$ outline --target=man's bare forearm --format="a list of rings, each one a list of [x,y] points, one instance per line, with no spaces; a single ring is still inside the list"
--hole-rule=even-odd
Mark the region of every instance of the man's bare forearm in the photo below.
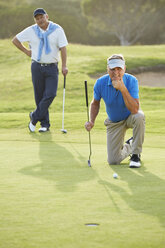
[[[66,75],[68,73],[67,62],[67,52],[66,47],[63,47],[59,50],[61,50],[61,54],[62,66],[62,71],[63,75]]]
[[[125,104],[127,108],[132,114],[136,114],[138,112],[139,108],[139,99],[136,99],[132,97],[124,84],[122,77],[120,79],[116,80],[112,80],[112,84],[114,88],[120,91],[121,91]]]
[[[125,104],[127,108],[132,114],[136,114],[138,112],[139,108],[139,100],[137,99],[135,99],[131,96],[126,87],[124,87],[121,91]]]
[[[92,102],[91,101],[90,110],[90,118],[89,122],[86,122],[85,127],[87,131],[89,131],[94,127],[94,123],[97,116],[99,112],[100,105],[100,101],[96,101],[94,98]]]
[[[96,118],[99,112],[100,106],[100,102],[98,101],[93,100],[91,103],[90,110],[90,121],[94,124]]]
[[[31,57],[31,50],[28,49],[23,45],[22,44],[15,36],[12,41],[15,46],[24,53],[28,56]]]

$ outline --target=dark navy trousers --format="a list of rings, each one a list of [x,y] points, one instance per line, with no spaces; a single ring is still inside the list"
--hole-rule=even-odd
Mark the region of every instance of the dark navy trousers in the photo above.
[[[58,64],[41,64],[34,61],[33,60],[31,66],[32,80],[34,89],[34,93],[36,105],[36,109],[32,114],[32,120],[33,124],[35,124],[39,121],[40,122],[42,127],[50,127],[49,114],[49,113],[48,109],[54,98],[55,98],[58,86]]]

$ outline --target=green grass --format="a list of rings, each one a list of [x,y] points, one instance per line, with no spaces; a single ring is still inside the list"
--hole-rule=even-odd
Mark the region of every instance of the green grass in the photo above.
[[[30,75],[30,61],[10,44],[10,40],[2,40],[0,44],[0,89],[1,93],[0,102],[0,116],[1,120],[0,137],[0,180],[1,184],[0,191],[0,248],[84,248],[88,247],[93,248],[164,248],[165,238],[164,195],[165,186],[164,157],[165,141],[165,88],[156,88],[140,87],[141,104],[146,116],[146,133],[142,156],[142,167],[136,171],[128,168],[129,159],[125,159],[120,166],[108,166],[106,159],[106,131],[103,123],[106,117],[105,108],[102,101],[100,114],[97,119],[95,128],[91,131],[92,146],[91,169],[87,164],[89,153],[88,134],[83,127],[87,117],[85,102],[84,80],[88,80],[89,86],[89,99],[92,100],[92,90],[95,80],[89,75],[104,71],[104,65],[107,57],[114,52],[119,52],[125,55],[131,69],[135,66],[165,63],[165,46],[128,47],[95,47],[75,45],[70,45],[68,51],[68,64],[70,72],[67,77],[66,92],[65,121],[65,128],[69,131],[66,135],[61,133],[63,80],[60,74],[58,94],[50,109],[51,132],[44,134],[36,133],[30,134],[27,128],[28,114],[35,106]],[[84,225],[88,223],[99,223],[98,227],[91,227]],[[113,172],[118,173],[119,179],[113,179]],[[131,134],[130,129],[125,138],[129,138]]]
[[[1,225],[0,244],[2,248],[29,247],[41,248],[48,247],[108,247],[164,247],[164,230],[165,226],[164,211],[164,149],[165,143],[162,134],[147,134],[145,141],[143,155],[143,166],[138,170],[132,170],[128,168],[128,158],[123,162],[121,166],[108,166],[106,160],[106,155],[105,132],[99,130],[92,133],[92,146],[93,154],[91,160],[92,168],[88,168],[87,163],[88,153],[87,134],[82,130],[77,131],[69,130],[67,135],[62,135],[58,129],[51,131],[51,133],[42,135],[38,134],[29,134],[26,129],[8,129],[1,129],[1,172],[0,176],[1,184],[1,195],[0,206]],[[99,223],[99,227],[88,227],[84,225],[87,223]],[[114,172],[118,173],[119,177],[116,181],[112,176]]]
[[[66,112],[79,112],[84,111],[84,80],[88,80],[89,94],[89,99],[92,99],[93,90],[93,86],[95,82],[95,79],[90,77],[90,75],[106,72],[106,59],[113,53],[123,53],[128,63],[128,69],[140,66],[149,66],[157,64],[165,64],[165,45],[157,46],[149,46],[117,47],[111,47],[105,46],[97,47],[78,45],[69,45],[68,50],[68,61],[69,73],[67,77],[66,88],[67,88],[66,101]],[[0,91],[2,92],[0,100],[0,112],[28,112],[35,107],[30,72],[30,59],[20,52],[12,45],[10,40],[0,40],[0,47]],[[159,102],[162,106],[165,106],[165,89],[153,89],[145,88],[141,90],[141,100],[142,104],[149,107],[148,101],[152,100],[154,102],[157,97],[157,101],[161,93],[161,98]],[[51,112],[58,112],[62,110],[63,79],[60,73],[59,80],[59,88],[57,96],[51,107]],[[58,68],[61,70],[61,63]],[[153,98],[150,99],[151,94]]]

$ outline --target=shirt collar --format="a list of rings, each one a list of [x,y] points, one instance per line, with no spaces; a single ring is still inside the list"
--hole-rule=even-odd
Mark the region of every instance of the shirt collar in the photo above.
[[[46,30],[44,30],[38,26],[41,32],[44,33],[49,30],[50,24],[50,20],[48,26]]]
[[[112,85],[112,81],[110,77],[109,77],[108,81],[108,85]]]

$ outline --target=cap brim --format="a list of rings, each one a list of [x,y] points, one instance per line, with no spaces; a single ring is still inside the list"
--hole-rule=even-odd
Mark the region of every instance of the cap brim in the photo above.
[[[39,13],[41,12],[37,13],[34,15],[34,17],[38,15],[44,15],[46,13]]]
[[[108,63],[108,67],[111,69],[113,69],[117,67],[124,69],[125,67],[125,61],[118,59],[111,59],[113,60],[109,60]]]

